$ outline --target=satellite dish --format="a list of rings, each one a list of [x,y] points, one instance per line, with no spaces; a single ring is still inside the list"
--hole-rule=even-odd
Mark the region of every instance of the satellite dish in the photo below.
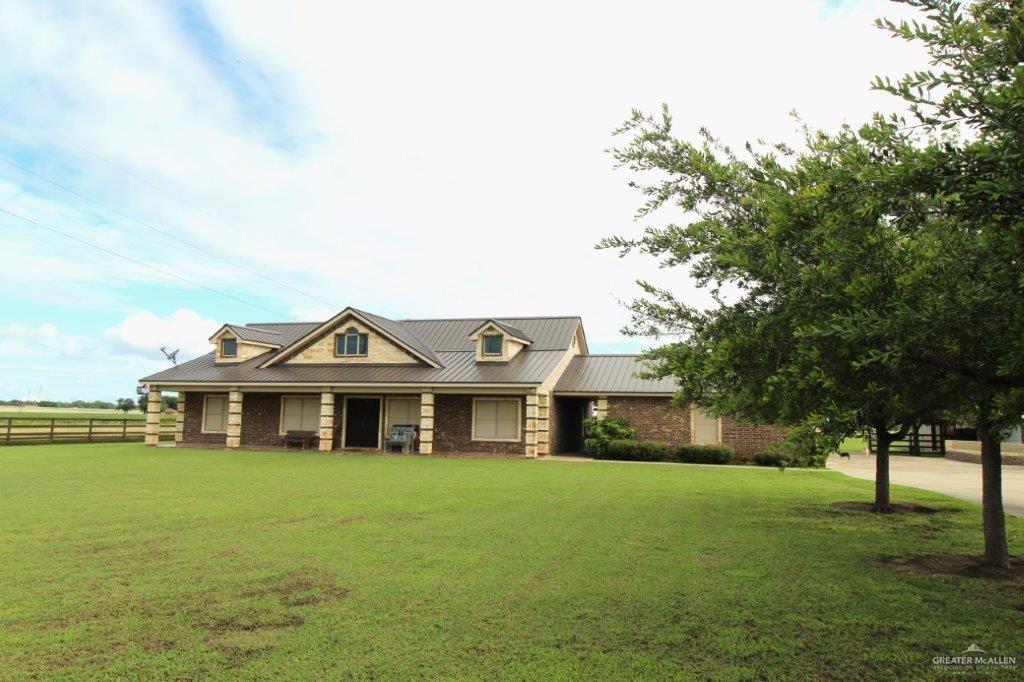
[[[180,349],[176,349],[170,353],[167,352],[166,347],[161,347],[160,349],[169,361],[170,360],[175,366],[177,363],[177,355]]]

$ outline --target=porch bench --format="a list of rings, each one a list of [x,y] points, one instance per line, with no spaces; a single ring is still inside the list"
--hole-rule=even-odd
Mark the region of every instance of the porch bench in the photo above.
[[[285,446],[288,448],[297,447],[303,450],[315,448],[318,444],[318,436],[316,432],[312,431],[287,431],[285,437]]]

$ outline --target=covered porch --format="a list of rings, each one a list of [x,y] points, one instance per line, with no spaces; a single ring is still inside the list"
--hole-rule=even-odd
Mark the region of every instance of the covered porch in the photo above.
[[[150,405],[159,405],[162,390],[178,390],[179,403],[174,443],[184,446],[262,449],[314,448],[320,451],[390,451],[424,454],[475,454],[531,457],[548,453],[547,397],[526,389],[493,391],[455,390],[437,391],[433,388],[384,387],[326,387],[315,393],[301,388],[272,390],[268,387],[149,387]],[[159,424],[159,412],[148,416],[147,423]],[[147,432],[147,444],[156,444]]]

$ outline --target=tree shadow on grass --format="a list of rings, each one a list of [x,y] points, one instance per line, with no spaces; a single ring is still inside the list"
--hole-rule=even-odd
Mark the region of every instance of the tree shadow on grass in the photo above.
[[[1024,559],[1018,557],[1010,558],[1010,568],[1001,568],[986,564],[982,557],[973,555],[949,554],[936,553],[932,554],[902,556],[888,555],[881,555],[876,558],[880,563],[900,570],[921,573],[987,579],[1024,585]]]

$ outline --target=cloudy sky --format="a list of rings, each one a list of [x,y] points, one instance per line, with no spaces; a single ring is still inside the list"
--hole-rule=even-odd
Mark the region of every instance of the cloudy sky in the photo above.
[[[133,394],[137,378],[165,366],[159,347],[180,348],[182,358],[207,352],[207,338],[220,323],[322,319],[349,304],[395,318],[581,314],[594,352],[634,351],[644,343],[618,334],[627,317],[618,301],[636,295],[636,278],[649,278],[698,303],[706,300],[681,271],[662,271],[642,257],[621,259],[591,247],[602,235],[642,230],[631,218],[640,201],[603,150],[615,143],[609,133],[634,107],[652,111],[668,102],[681,136],[706,125],[731,144],[761,137],[792,140],[791,109],[815,126],[830,128],[897,104],[867,87],[873,74],[896,74],[921,63],[921,55],[871,26],[874,17],[906,12],[890,2],[818,0],[594,3],[483,3],[57,2],[9,0],[0,9],[0,398],[106,399]]]

